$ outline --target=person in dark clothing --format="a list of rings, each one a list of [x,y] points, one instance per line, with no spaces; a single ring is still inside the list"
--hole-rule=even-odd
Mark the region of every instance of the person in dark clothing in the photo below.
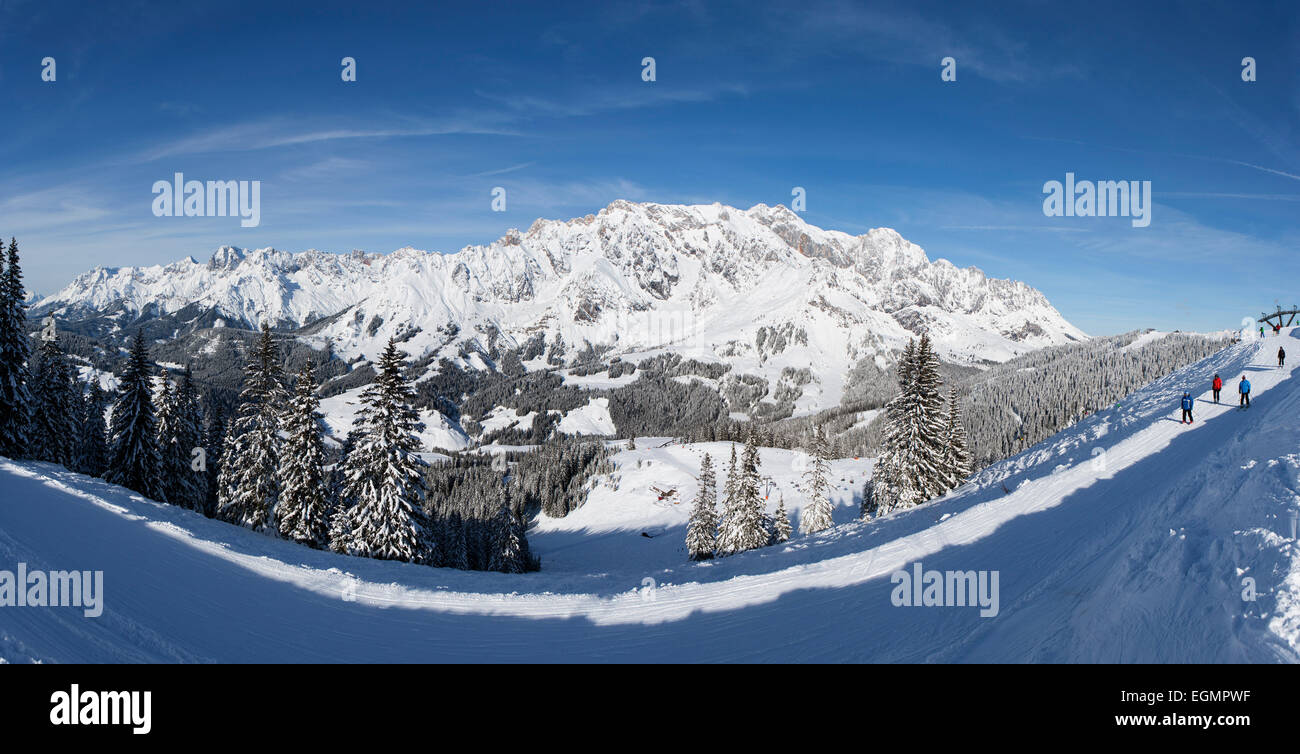
[[[1284,366],[1285,356],[1286,355],[1284,349],[1280,346],[1278,353],[1278,357],[1279,367]]]
[[[1182,412],[1182,422],[1190,424],[1193,420],[1192,418],[1193,400],[1189,393],[1185,392],[1181,402]]]
[[[1239,384],[1240,402],[1240,406],[1247,408],[1250,406],[1249,392],[1251,387],[1249,382],[1243,374]]]
[[[1213,399],[1216,404],[1220,402],[1220,393],[1222,386],[1222,380],[1216,372],[1212,383]]]

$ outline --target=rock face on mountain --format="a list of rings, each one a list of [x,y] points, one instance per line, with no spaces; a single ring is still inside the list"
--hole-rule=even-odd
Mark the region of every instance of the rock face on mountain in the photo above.
[[[922,249],[887,228],[856,236],[811,226],[785,207],[760,205],[744,210],[718,205],[679,206],[617,201],[596,214],[567,221],[537,220],[527,231],[511,231],[493,243],[446,254],[403,248],[386,255],[219,248],[205,265],[192,259],[146,268],[95,268],[32,307],[33,314],[72,322],[97,320],[104,334],[154,318],[169,317],[178,331],[221,325],[251,327],[267,320],[347,359],[375,356],[388,337],[397,337],[414,358],[434,353],[482,367],[494,353],[541,340],[549,353],[558,336],[570,360],[588,345],[631,362],[666,352],[697,361],[726,363],[732,375],[753,374],[773,382],[795,382],[801,387],[800,409],[809,410],[839,403],[846,376],[857,364],[884,368],[909,336],[928,331],[945,361],[968,364],[1000,362],[1026,351],[1088,337],[1061,317],[1041,293],[1021,282],[991,279],[975,268],[959,269],[945,260],[930,261]]]

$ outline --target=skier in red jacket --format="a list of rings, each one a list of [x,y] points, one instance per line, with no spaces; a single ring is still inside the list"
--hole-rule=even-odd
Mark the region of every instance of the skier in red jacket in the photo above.
[[[1223,383],[1219,375],[1216,372],[1212,383],[1213,399],[1216,404],[1219,403],[1220,393]]]

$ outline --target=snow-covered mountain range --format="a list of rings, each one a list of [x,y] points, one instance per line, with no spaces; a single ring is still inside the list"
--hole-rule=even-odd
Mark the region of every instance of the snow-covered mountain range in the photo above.
[[[1029,350],[1088,337],[1059,314],[1039,291],[1021,282],[987,278],[980,270],[927,259],[924,250],[884,227],[859,236],[813,227],[784,206],[738,209],[718,204],[687,206],[616,201],[596,214],[567,221],[537,220],[526,232],[511,231],[493,243],[446,254],[403,248],[389,254],[302,252],[222,247],[204,264],[190,258],[165,266],[92,269],[33,306],[32,313],[71,322],[97,319],[109,330],[126,329],[153,318],[170,317],[178,334],[214,326],[254,327],[267,320],[347,359],[374,357],[388,337],[397,337],[413,358],[435,353],[481,368],[497,350],[521,347],[540,334],[548,348],[560,336],[571,358],[588,343],[631,362],[666,351],[705,362],[726,362],[734,374],[753,374],[774,384],[798,369],[812,373],[799,401],[802,412],[839,403],[848,371],[867,361],[883,369],[911,335],[928,330],[944,360],[964,364],[997,363]]]

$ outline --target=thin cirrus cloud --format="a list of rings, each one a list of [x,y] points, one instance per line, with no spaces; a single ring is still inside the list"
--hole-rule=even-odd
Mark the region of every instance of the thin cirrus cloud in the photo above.
[[[712,86],[676,88],[667,86],[645,87],[630,90],[624,87],[606,88],[593,93],[589,90],[579,97],[561,99],[534,95],[501,94],[480,90],[474,93],[479,97],[516,113],[527,113],[530,117],[539,116],[568,118],[588,116],[606,112],[662,106],[683,103],[700,103],[713,101],[726,96],[746,96],[753,90],[750,86],[738,83],[723,83]]]
[[[74,227],[96,222],[114,216],[114,212],[103,205],[101,194],[80,185],[64,185],[13,195],[0,201],[0,213],[10,228],[19,232],[32,231],[44,231],[66,227]]]
[[[516,126],[538,117],[567,118],[583,117],[605,112],[711,101],[723,96],[749,94],[745,85],[728,83],[706,88],[681,88],[661,87],[629,93],[620,89],[609,89],[593,94],[589,91],[579,98],[561,100],[531,95],[521,96],[478,91],[475,95],[494,104],[493,109],[442,120],[390,117],[394,121],[404,121],[410,125],[374,128],[361,126],[327,129],[303,129],[294,122],[279,117],[210,129],[127,155],[118,163],[141,164],[182,156],[266,150],[344,140],[411,138],[458,135],[525,136]]]
[[[1086,228],[1068,227],[1054,227],[1046,225],[949,225],[940,227],[940,229],[947,230],[1001,231],[1026,232],[1072,233],[1084,233],[1089,232]]]
[[[413,127],[385,128],[347,128],[302,130],[280,119],[274,119],[209,130],[156,147],[139,151],[125,158],[124,163],[139,164],[180,156],[218,153],[255,151],[341,140],[376,139],[437,136],[458,134],[501,135],[511,136],[520,134],[502,126],[472,121],[451,121],[421,124]]]
[[[512,173],[529,168],[537,163],[531,161],[529,162],[521,163],[507,167],[497,169],[493,169],[471,174],[465,177],[471,178],[482,177],[487,177]]]
[[[953,56],[962,68],[994,82],[1024,84],[1059,78],[1083,78],[1085,70],[1076,63],[1044,63],[1029,56],[1027,46],[1002,28],[986,22],[965,25],[959,30],[955,25],[939,20],[938,13],[925,17],[904,8],[884,8],[839,0],[830,2],[804,3],[773,13],[774,26],[784,30],[782,37],[790,39],[817,40],[816,44],[805,48],[805,54],[818,54],[830,48],[829,39],[836,47],[854,49],[865,56],[898,64],[938,66],[941,57]],[[790,34],[792,28],[805,33]]]

